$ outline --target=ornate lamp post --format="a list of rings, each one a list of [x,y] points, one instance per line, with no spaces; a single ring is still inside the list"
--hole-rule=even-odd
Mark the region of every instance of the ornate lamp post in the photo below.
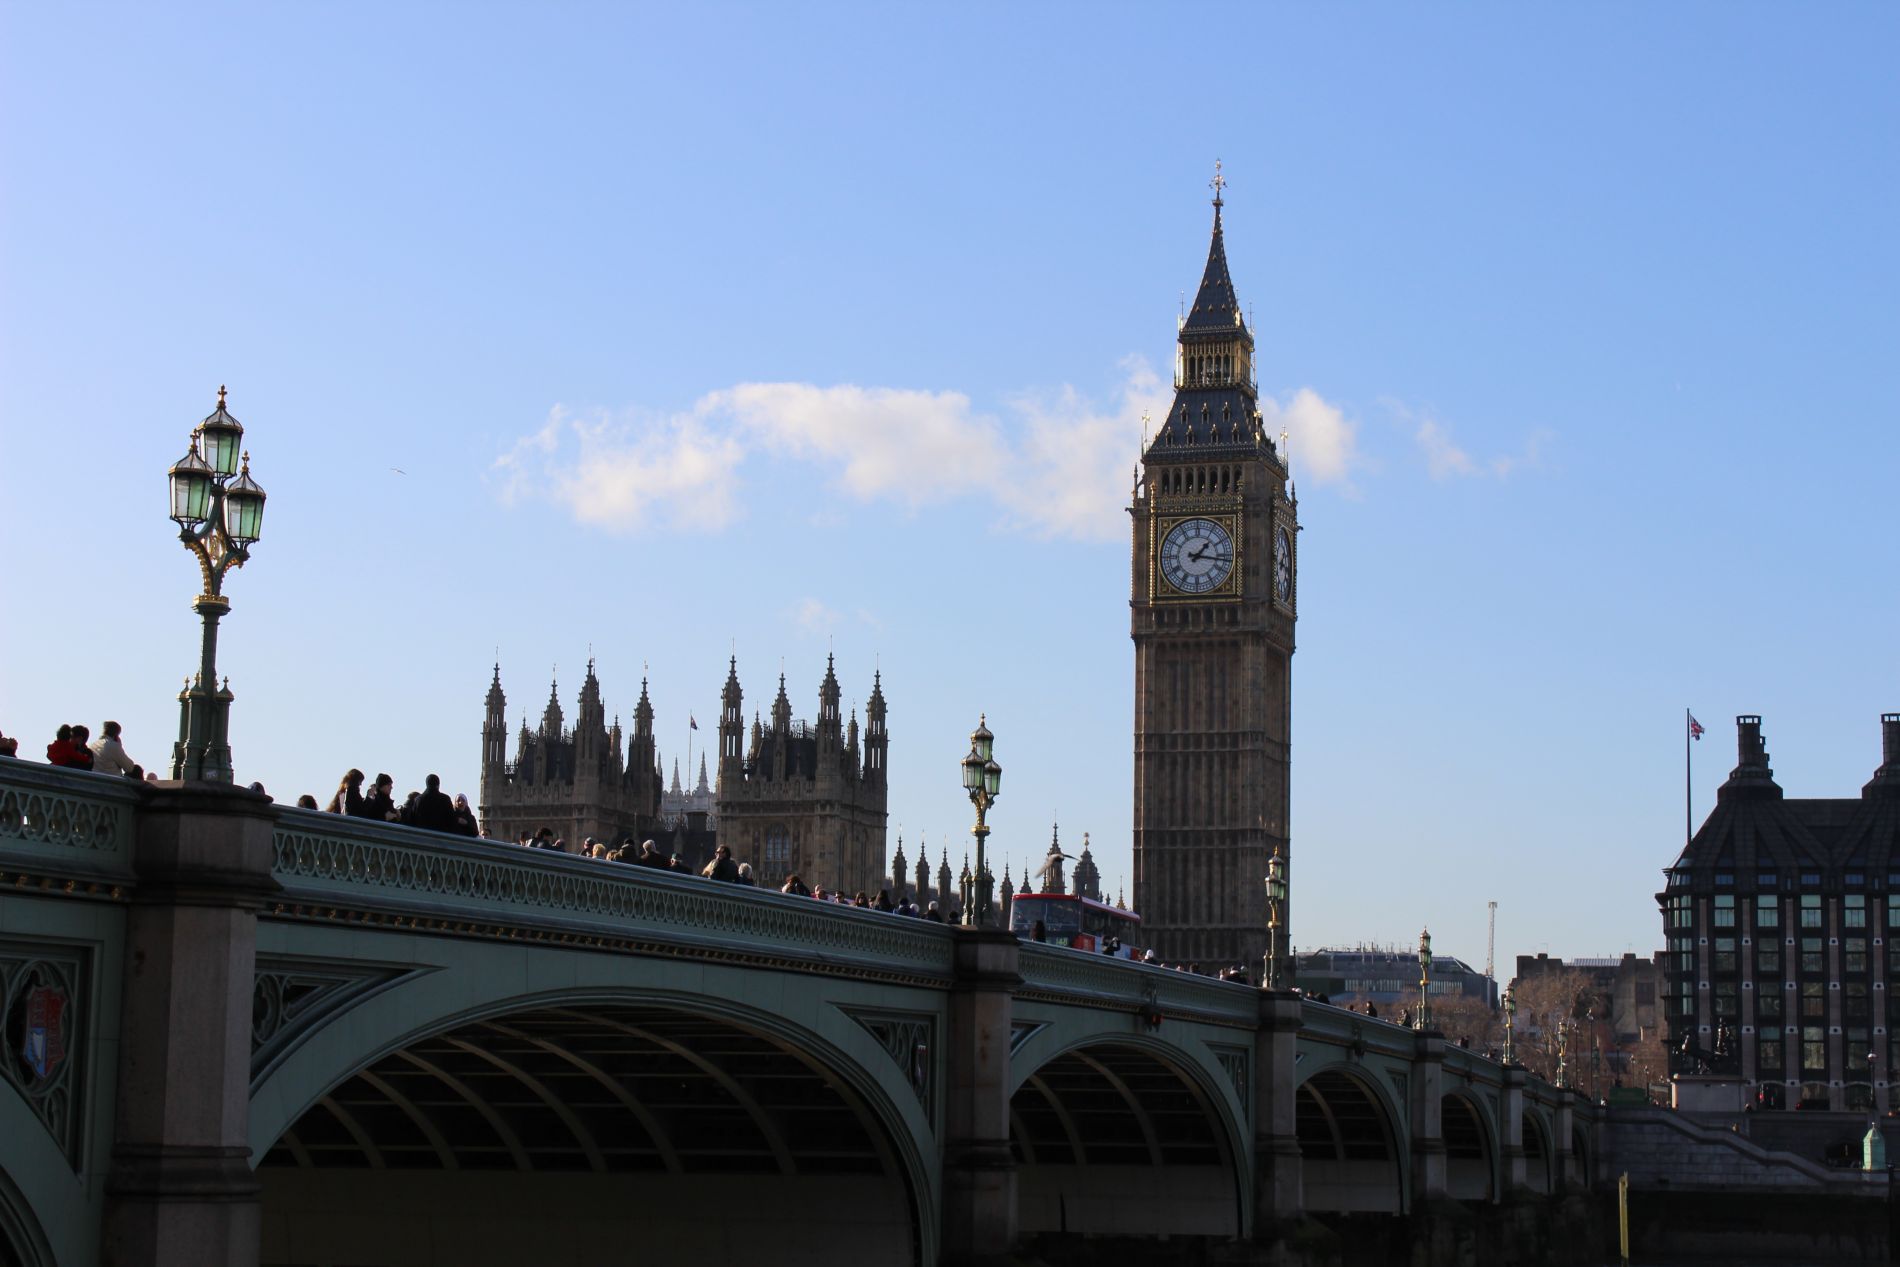
[[[1419,943],[1418,956],[1421,974],[1419,983],[1420,993],[1420,1002],[1415,1021],[1415,1028],[1421,1032],[1431,1029],[1430,1005],[1429,1000],[1430,972],[1432,960],[1431,941],[1428,928],[1422,931]]]
[[[1514,1019],[1517,1009],[1514,997],[1514,988],[1507,985],[1502,1002],[1502,1009],[1504,1016],[1504,1039],[1502,1055],[1502,1063],[1508,1066],[1515,1063],[1514,1034]]]
[[[204,622],[199,671],[179,696],[181,711],[179,738],[174,750],[173,779],[233,782],[233,772],[228,739],[228,712],[232,697],[228,687],[218,687],[215,659],[218,621],[230,606],[220,590],[226,571],[247,561],[249,548],[259,540],[266,493],[249,475],[248,454],[241,451],[243,428],[225,409],[226,388],[220,386],[216,410],[193,432],[188,453],[170,468],[171,518],[179,525],[181,542],[198,557],[205,589],[192,603]]]
[[[1277,990],[1281,988],[1281,967],[1279,950],[1281,934],[1281,914],[1288,895],[1288,887],[1285,858],[1277,844],[1275,850],[1269,861],[1265,882],[1269,916],[1268,925],[1269,936],[1265,958],[1263,984],[1265,988]]]
[[[1001,766],[993,758],[993,736],[986,726],[986,715],[980,715],[979,726],[971,735],[971,750],[961,763],[963,784],[976,812],[976,822],[973,828],[976,844],[975,901],[964,904],[963,923],[968,926],[987,927],[990,915],[991,881],[985,859],[985,846],[989,830],[986,823],[987,810],[1000,795]]]
[[[1571,1022],[1567,1017],[1557,1023],[1557,1070],[1556,1083],[1558,1087],[1567,1089],[1569,1085],[1568,1046],[1568,1038]]]

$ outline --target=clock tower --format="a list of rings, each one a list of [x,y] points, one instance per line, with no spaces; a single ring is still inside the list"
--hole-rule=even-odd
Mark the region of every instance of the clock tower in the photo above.
[[[1285,855],[1290,876],[1290,672],[1297,599],[1297,521],[1284,454],[1265,433],[1257,402],[1253,339],[1230,279],[1223,241],[1221,178],[1217,163],[1212,240],[1193,307],[1179,321],[1173,405],[1144,450],[1133,503],[1131,632],[1135,647],[1135,756],[1133,843],[1135,908],[1143,919],[1142,940],[1170,963],[1197,963],[1209,972],[1237,963],[1257,972],[1267,945],[1268,916],[1264,880],[1275,849]],[[1290,979],[1288,915],[1282,904],[1277,952]]]

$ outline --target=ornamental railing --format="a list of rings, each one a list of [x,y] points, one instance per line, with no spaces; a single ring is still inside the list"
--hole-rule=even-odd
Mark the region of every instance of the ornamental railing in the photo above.
[[[301,907],[400,915],[450,925],[521,926],[703,951],[714,957],[729,950],[816,961],[950,981],[955,931],[932,922],[829,904],[710,879],[303,810],[281,810],[273,841],[273,875],[284,891],[265,909],[266,916],[295,914]]]
[[[0,869],[10,887],[22,884],[21,877],[95,879],[123,882],[131,878],[136,809],[141,786],[125,777],[55,767],[0,756]]]
[[[1250,986],[1063,947],[1023,941],[1020,948],[1019,971],[1024,983],[1021,990],[1087,1006],[1106,1006],[1138,1010],[1157,1008],[1167,1017],[1254,1028],[1258,1024],[1260,992]]]

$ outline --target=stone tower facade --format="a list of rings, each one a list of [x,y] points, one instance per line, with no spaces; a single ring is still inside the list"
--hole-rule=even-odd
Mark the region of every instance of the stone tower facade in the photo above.
[[[1194,305],[1179,321],[1173,405],[1144,452],[1133,501],[1131,632],[1135,647],[1133,859],[1135,909],[1143,918],[1143,939],[1168,961],[1257,967],[1265,949],[1267,922],[1263,878],[1276,845],[1290,861],[1290,662],[1294,649],[1298,526],[1285,458],[1265,431],[1257,403],[1253,340],[1228,272],[1218,172],[1211,243]],[[1282,911],[1280,955],[1286,959],[1288,916]]]
[[[760,884],[778,887],[789,874],[798,874],[809,886],[874,893],[886,885],[885,844],[888,796],[888,734],[881,676],[875,677],[862,734],[855,712],[844,722],[834,661],[828,657],[816,724],[794,720],[782,673],[769,724],[754,718],[748,745],[743,716],[743,692],[733,659],[722,695],[716,805],[720,842],[730,846],[735,860],[751,863]]]
[[[512,841],[521,833],[550,828],[573,852],[588,835],[607,843],[656,835],[663,787],[653,738],[653,713],[644,677],[634,716],[634,728],[623,755],[623,735],[618,718],[608,724],[593,660],[589,660],[573,728],[566,728],[555,683],[538,728],[531,729],[523,717],[512,764],[507,759],[506,699],[497,667],[486,699],[480,808],[483,829],[491,838]]]

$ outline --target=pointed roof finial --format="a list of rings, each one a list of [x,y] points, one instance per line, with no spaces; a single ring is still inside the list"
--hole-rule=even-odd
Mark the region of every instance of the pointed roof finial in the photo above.
[[[1213,205],[1218,213],[1223,204],[1222,193],[1227,182],[1223,174],[1221,160],[1217,157],[1215,165],[1215,174],[1209,185],[1214,191]]]
[[[226,400],[227,390],[226,386],[221,384],[218,390],[218,398],[217,405],[218,409],[223,410],[226,406]]]

